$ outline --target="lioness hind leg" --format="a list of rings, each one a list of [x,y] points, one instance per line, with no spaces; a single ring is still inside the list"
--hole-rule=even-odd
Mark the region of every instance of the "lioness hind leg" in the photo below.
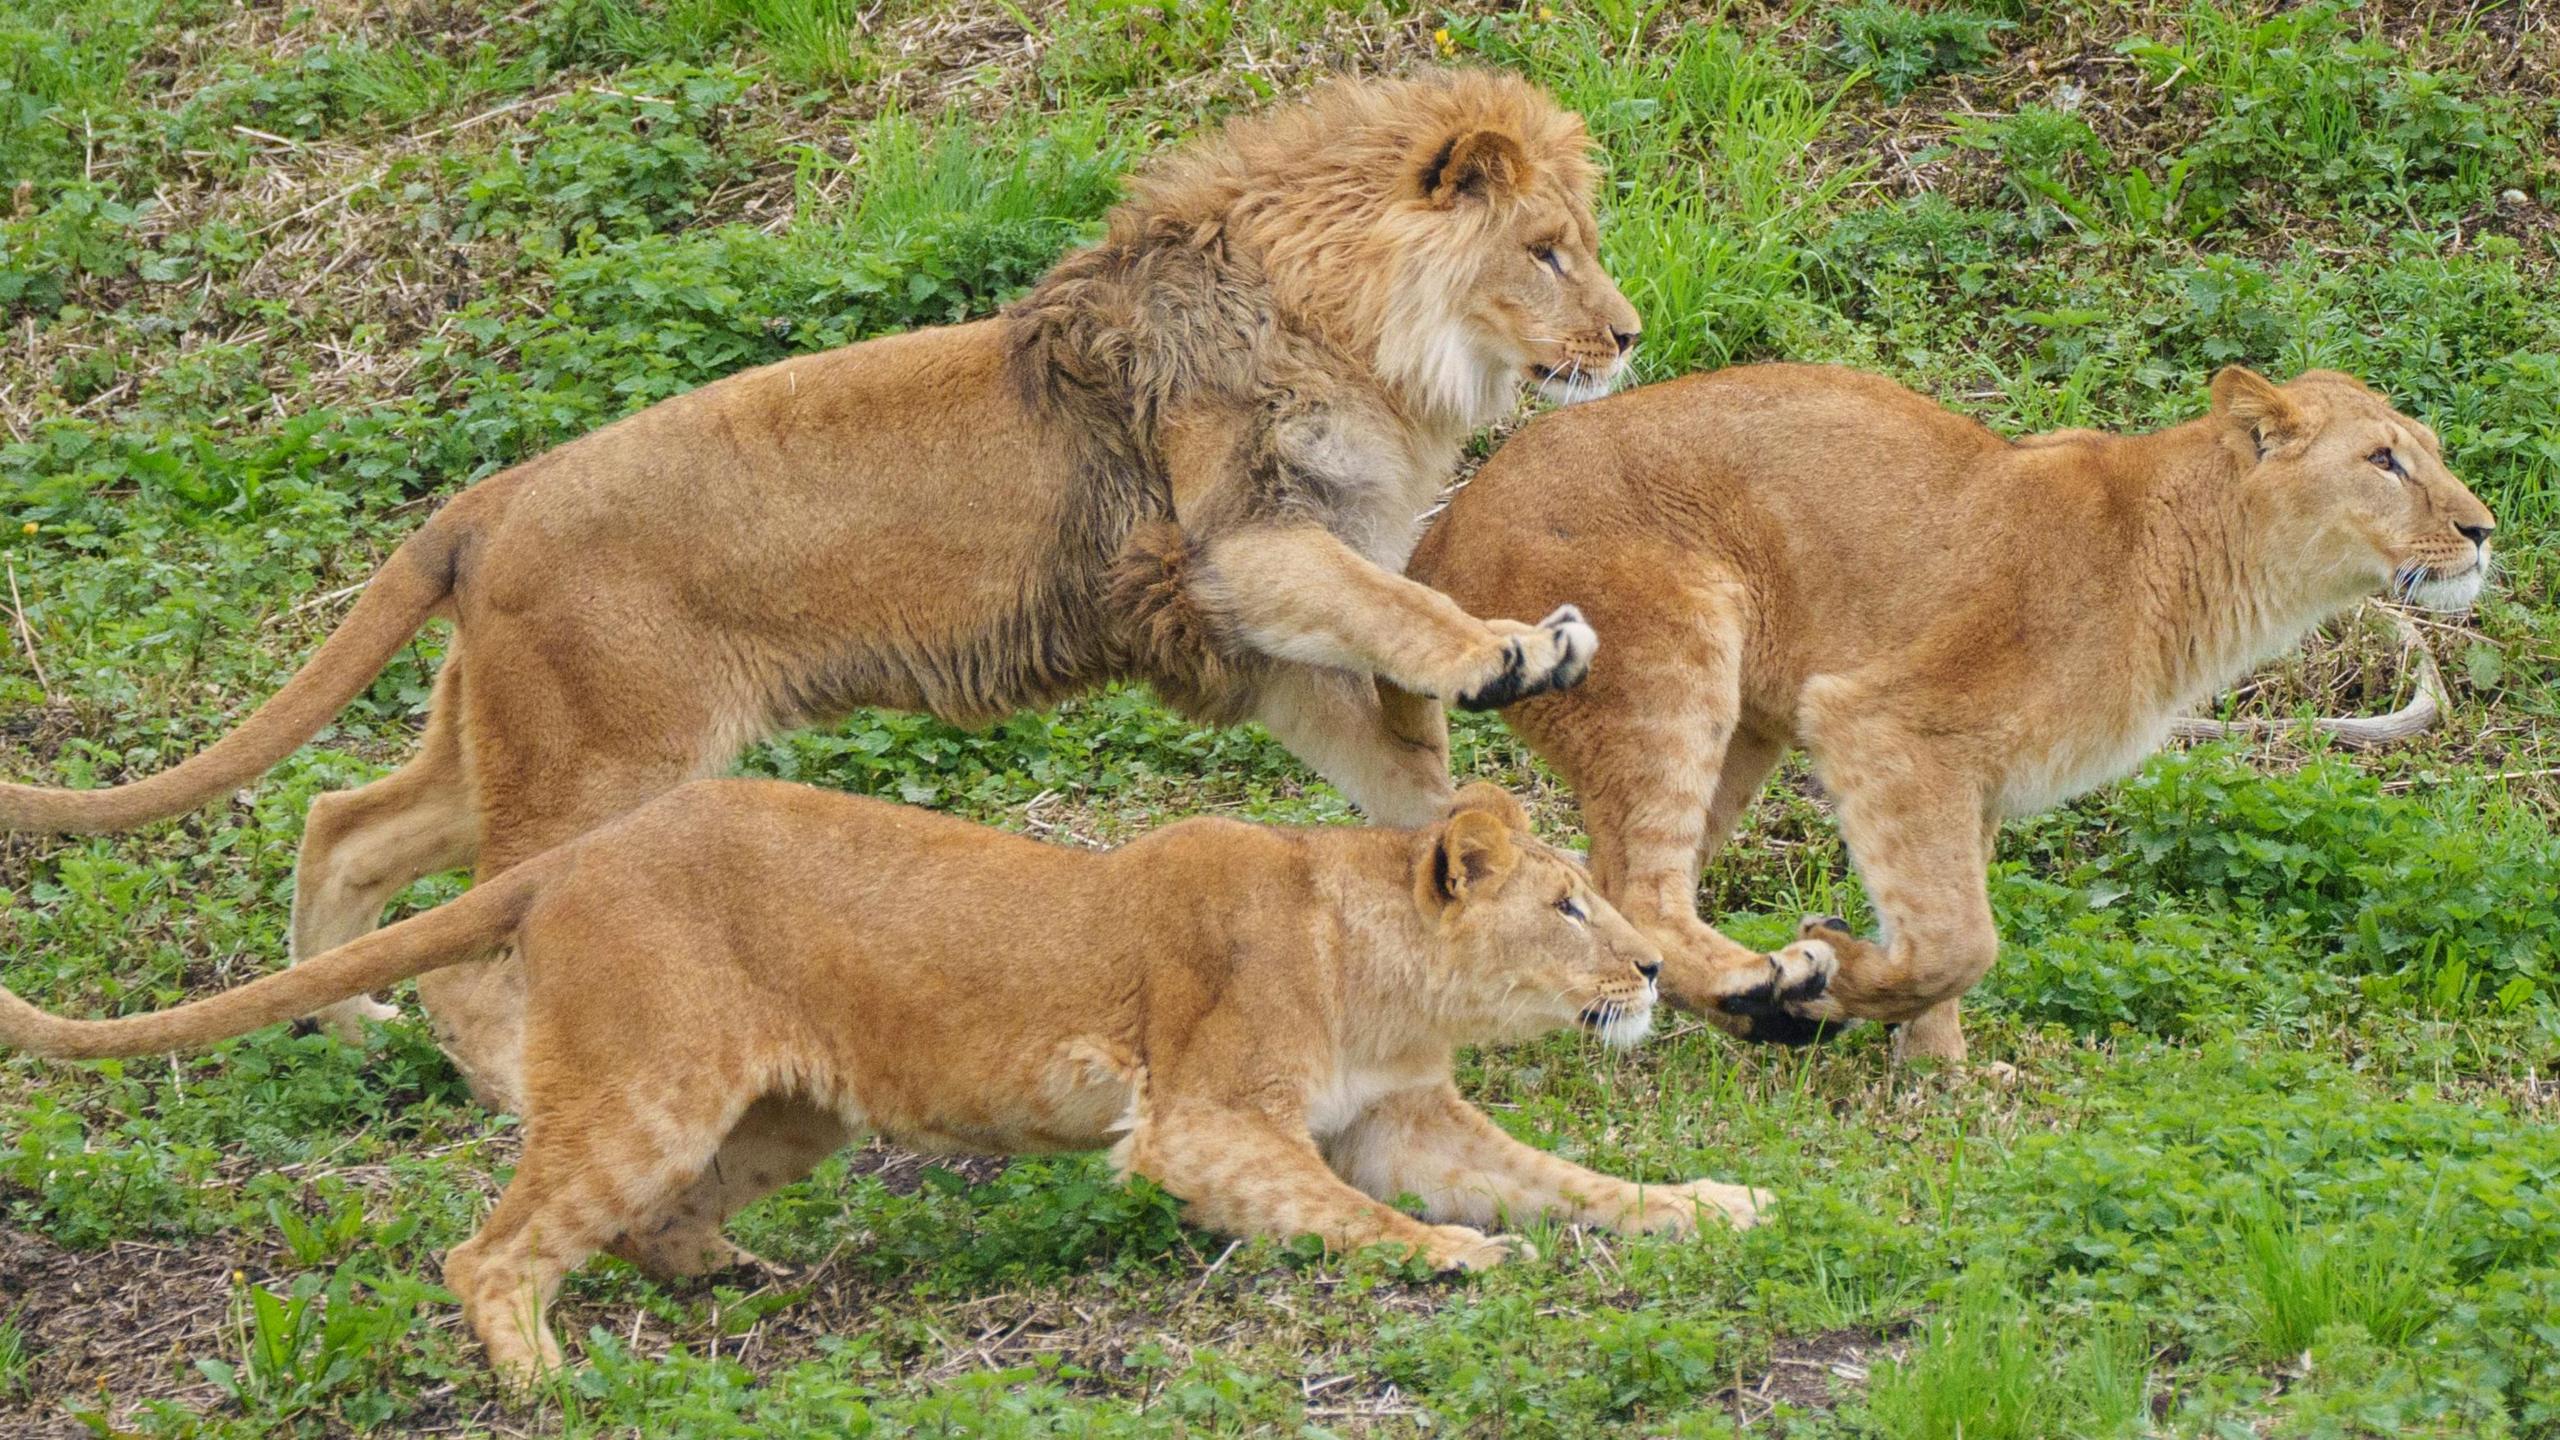
[[[1382,1200],[1409,1193],[1420,1198],[1430,1219],[1483,1226],[1547,1217],[1629,1231],[1688,1234],[1705,1218],[1747,1229],[1771,1200],[1766,1192],[1704,1180],[1657,1186],[1641,1185],[1587,1169],[1512,1138],[1445,1083],[1437,1087],[1402,1092],[1379,1101],[1324,1148],[1331,1163],[1354,1186]]]
[[[1891,746],[1892,764],[1863,764],[1834,752],[1822,757],[1824,782],[1838,798],[1842,836],[1888,937],[1882,944],[1855,937],[1833,917],[1807,917],[1788,953],[1836,956],[1838,972],[1827,995],[1789,1008],[1808,1018],[1858,1017],[1893,1022],[1930,1021],[1902,1038],[1901,1053],[1961,1060],[1964,1049],[1954,1010],[1946,1007],[1979,980],[1997,957],[1997,931],[1987,896],[1984,805],[1978,790],[1960,778],[1915,765],[1908,758],[1925,746]]]
[[[764,1262],[730,1242],[721,1231],[726,1222],[758,1199],[800,1179],[855,1136],[838,1116],[808,1101],[770,1095],[750,1106],[718,1149],[709,1166],[659,1213],[644,1219],[607,1248],[660,1280],[689,1278],[740,1265],[761,1266]]]
[[[1284,660],[1375,675],[1406,691],[1479,710],[1579,683],[1590,669],[1598,638],[1571,606],[1560,608],[1537,624],[1476,618],[1442,593],[1375,565],[1318,525],[1257,525],[1223,538],[1210,548],[1197,597],[1251,649]]]
[[[291,956],[296,960],[323,954],[376,928],[388,903],[418,878],[470,864],[476,849],[478,823],[459,731],[458,700],[464,668],[457,651],[439,672],[419,752],[389,776],[354,790],[322,794],[311,806],[297,860],[291,924]],[[397,1011],[363,996],[326,1007],[315,1017],[327,1031],[348,1042],[360,1041],[362,1021],[391,1019]]]

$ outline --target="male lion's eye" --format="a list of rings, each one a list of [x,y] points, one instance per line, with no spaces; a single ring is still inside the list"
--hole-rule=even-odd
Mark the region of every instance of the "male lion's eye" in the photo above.
[[[1547,246],[1532,246],[1529,251],[1535,259],[1561,279],[1564,274],[1564,269],[1561,259],[1555,249]]]
[[[1555,908],[1570,920],[1578,923],[1587,919],[1587,913],[1575,898],[1568,896],[1558,901]]]
[[[2395,475],[2405,474],[2394,452],[2386,447],[2372,452],[2367,458],[2369,462]]]

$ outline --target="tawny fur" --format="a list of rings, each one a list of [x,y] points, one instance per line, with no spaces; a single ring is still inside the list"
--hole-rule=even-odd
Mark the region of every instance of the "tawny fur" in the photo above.
[[[1579,679],[1595,640],[1569,609],[1536,624],[1476,618],[1397,573],[1464,436],[1533,381],[1577,395],[1618,372],[1638,322],[1599,265],[1582,122],[1513,76],[1456,72],[1403,81],[1348,82],[1180,149],[1136,183],[1097,247],[1071,256],[999,318],[880,339],[751,371],[676,398],[485,481],[454,500],[401,547],[305,669],[228,738],[171,771],[104,791],[69,792],[0,784],[0,829],[112,830],[166,817],[231,792],[317,732],[431,616],[457,624],[418,756],[389,778],[314,804],[297,873],[293,952],[313,955],[362,934],[418,876],[474,863],[485,879],[689,778],[719,771],[754,737],[875,704],[976,723],[1132,676],[1209,720],[1256,716],[1378,819],[1428,819],[1449,792],[1437,755],[1382,705],[1373,675],[1417,694],[1488,705]],[[511,1104],[521,974],[503,963],[439,971],[420,990],[448,1049],[486,1101]],[[358,999],[332,1013],[342,1034],[379,1009]]]
[[[1419,547],[1411,573],[1472,609],[1529,610],[1568,593],[1584,605],[1610,650],[1584,686],[1507,711],[1509,724],[1569,779],[1581,802],[1599,888],[1666,949],[1665,998],[1711,1006],[1725,976],[1768,964],[1695,915],[1696,879],[1788,746],[1802,745],[1828,794],[1886,937],[1871,943],[1817,917],[1785,955],[1838,960],[1830,993],[1794,1004],[1796,1022],[1735,1024],[1764,1038],[1811,1038],[1809,1021],[1861,1017],[1904,1023],[1903,1053],[1962,1058],[1957,999],[1992,965],[1997,943],[1984,877],[1997,825],[2128,773],[2162,742],[2173,719],[2355,602],[2379,593],[2453,609],[2469,604],[2486,574],[2491,513],[2446,469],[2436,436],[2348,375],[2314,371],[2281,388],[2237,367],[2216,377],[2210,415],[2159,433],[2121,437],[2079,430],[2014,443],[1887,380],[1837,369],[1767,365],[1674,381],[1533,422],[1469,483]]]
[[[1206,819],[1181,822],[1110,853],[1065,850],[906,807],[769,781],[692,783],[439,907],[243,987],[162,1013],[86,1023],[53,1017],[0,990],[0,1043],[56,1058],[138,1055],[203,1045],[511,944],[527,967],[525,1142],[517,1173],[482,1230],[448,1255],[445,1278],[498,1367],[520,1378],[561,1363],[542,1313],[564,1275],[604,1248],[662,1275],[694,1274],[746,1258],[721,1236],[724,1220],[866,1131],[918,1148],[1019,1153],[1112,1147],[1116,1164],[1181,1196],[1193,1221],[1232,1234],[1318,1235],[1330,1246],[1401,1245],[1438,1267],[1490,1267],[1514,1249],[1482,1228],[1545,1218],[1684,1235],[1705,1220],[1751,1225],[1767,1196],[1710,1180],[1648,1187],[1598,1174],[1513,1140],[1456,1094],[1453,1050],[1581,1025],[1628,1045],[1649,1029],[1658,951],[1593,893],[1580,865],[1534,840],[1516,803],[1492,786],[1472,786],[1425,829],[1285,829]],[[1419,1221],[1386,1202],[1419,1198]]]

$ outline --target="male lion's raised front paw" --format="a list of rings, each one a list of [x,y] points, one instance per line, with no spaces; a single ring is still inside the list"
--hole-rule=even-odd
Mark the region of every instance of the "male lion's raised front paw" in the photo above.
[[[1515,1236],[1491,1236],[1467,1226],[1443,1225],[1429,1227],[1431,1237],[1419,1247],[1422,1258],[1437,1270],[1471,1272],[1491,1269],[1515,1258],[1533,1261],[1538,1257],[1535,1247]]]
[[[1568,688],[1580,682],[1587,674],[1598,644],[1597,636],[1576,607],[1565,604],[1531,627],[1511,622],[1491,622],[1496,630],[1505,632],[1490,675],[1460,694],[1455,703],[1464,710],[1495,710],[1548,691]]]
[[[1825,995],[1840,966],[1836,948],[1826,939],[1802,939],[1766,957],[1766,972],[1715,998],[1714,1008],[1735,1022],[1723,1027],[1751,1042],[1798,1046],[1827,1040],[1844,1028],[1835,1014],[1807,1014],[1807,1009],[1825,1007]]]

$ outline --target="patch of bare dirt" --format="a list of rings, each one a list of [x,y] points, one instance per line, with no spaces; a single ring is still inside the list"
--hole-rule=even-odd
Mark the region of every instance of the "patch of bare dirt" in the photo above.
[[[1827,1331],[1809,1336],[1783,1338],[1776,1343],[1766,1369],[1756,1380],[1734,1386],[1715,1397],[1748,1429],[1783,1413],[1827,1411],[1863,1390],[1873,1363],[1900,1357],[1903,1347],[1897,1342],[1908,1326],[1883,1333],[1857,1328]]]

